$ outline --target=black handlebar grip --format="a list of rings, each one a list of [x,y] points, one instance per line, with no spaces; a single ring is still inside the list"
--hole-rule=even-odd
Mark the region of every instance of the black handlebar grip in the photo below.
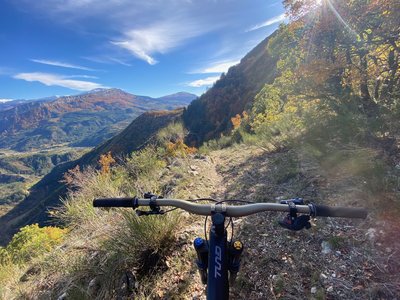
[[[315,214],[316,216],[329,217],[333,217],[354,218],[360,218],[364,219],[366,218],[368,213],[366,209],[362,208],[358,208],[338,207],[333,207],[322,205],[315,205]]]
[[[135,207],[136,205],[136,198],[99,198],[93,200],[93,206],[96,207]]]

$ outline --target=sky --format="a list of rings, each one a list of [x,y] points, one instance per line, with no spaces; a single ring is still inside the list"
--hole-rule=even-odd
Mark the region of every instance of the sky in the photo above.
[[[201,95],[231,66],[237,64],[243,56],[274,31],[285,20],[284,9],[280,0],[89,0],[0,0],[0,102],[9,99],[33,99],[59,95],[72,95],[98,88],[119,88],[134,94],[156,97],[183,91]]]

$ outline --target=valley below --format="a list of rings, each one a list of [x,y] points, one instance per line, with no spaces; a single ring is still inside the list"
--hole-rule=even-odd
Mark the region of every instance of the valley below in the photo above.
[[[8,212],[29,194],[29,189],[45,175],[55,166],[78,158],[91,148],[60,146],[46,150],[39,150],[27,152],[18,152],[7,149],[0,149],[0,217]]]

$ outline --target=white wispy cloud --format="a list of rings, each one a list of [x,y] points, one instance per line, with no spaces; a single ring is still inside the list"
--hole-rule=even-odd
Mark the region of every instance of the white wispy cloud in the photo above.
[[[119,64],[125,66],[130,67],[133,66],[129,63],[121,59],[113,57],[107,56],[82,56],[83,59],[94,62],[104,64]]]
[[[260,24],[256,25],[253,27],[247,30],[247,32],[253,31],[261,28],[269,26],[274,24],[283,22],[286,18],[286,16],[284,13],[277,16],[271,18],[267,20]]]
[[[31,59],[31,61],[42,64],[60,67],[66,68],[70,68],[75,69],[89,71],[94,71],[96,70],[87,67],[69,63],[51,60],[43,59]]]
[[[0,103],[3,103],[8,102],[13,100],[14,99],[10,99],[6,98],[8,99],[0,99]]]
[[[15,70],[11,68],[5,67],[0,66],[0,75],[3,75],[10,76],[16,72]]]
[[[13,76],[15,79],[19,79],[27,81],[32,82],[36,81],[48,86],[59,86],[75,90],[83,91],[87,91],[98,88],[107,88],[100,84],[94,82],[78,80],[68,79],[69,77],[56,74],[45,73],[35,72],[30,73],[20,73]]]
[[[198,80],[188,83],[188,86],[194,87],[198,87],[209,86],[216,82],[220,77],[221,76],[211,76],[213,77],[209,77],[202,79]]]
[[[124,66],[131,67],[132,65],[122,60],[117,58],[109,57],[109,60],[116,63]]]
[[[98,79],[100,78],[96,76],[86,75],[67,75],[69,76],[64,76],[64,78],[78,78],[93,79]]]
[[[67,27],[86,36],[92,35],[100,38],[94,52],[101,57],[108,56],[121,60],[113,62],[128,66],[132,58],[126,59],[128,53],[141,60],[153,65],[162,59],[162,54],[171,52],[175,49],[189,44],[192,38],[199,37],[211,32],[217,33],[210,38],[218,37],[210,46],[204,47],[197,45],[191,49],[193,53],[205,50],[203,54],[210,56],[206,52],[213,47],[214,58],[225,57],[216,54],[224,42],[230,54],[248,39],[250,35],[237,35],[237,28],[250,28],[247,10],[243,8],[243,3],[248,3],[244,0],[205,0],[201,1],[185,0],[155,0],[151,1],[135,0],[111,0],[107,1],[99,0],[43,0],[39,1],[23,0],[14,0],[21,5],[17,5],[32,13],[49,18],[56,23]],[[100,63],[111,63],[109,59],[101,59]],[[279,0],[267,1],[267,2],[279,3]],[[252,5],[248,5],[251,12]],[[226,7],[229,2],[229,9]]]
[[[238,64],[241,61],[239,60],[229,60],[231,61],[215,62],[200,70],[192,73],[201,73],[205,74],[210,73],[226,73],[229,69],[231,67]]]
[[[153,56],[158,53],[163,54],[178,46],[182,45],[186,40],[199,35],[205,32],[205,29],[200,26],[196,26],[196,24],[174,20],[169,20],[164,22],[156,23],[144,28],[127,31],[124,36],[120,41],[111,41],[112,44],[125,49],[138,58],[143,60],[152,65],[156,64],[157,60]]]

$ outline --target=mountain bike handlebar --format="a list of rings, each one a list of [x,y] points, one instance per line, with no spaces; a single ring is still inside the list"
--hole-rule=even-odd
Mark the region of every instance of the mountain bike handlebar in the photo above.
[[[186,200],[170,199],[157,199],[153,200],[149,199],[139,199],[134,197],[132,198],[104,198],[94,199],[93,204],[94,207],[131,207],[135,209],[140,206],[149,206],[153,205],[158,206],[170,206],[182,209],[191,213],[199,215],[209,216],[216,212],[222,212],[228,217],[242,217],[261,212],[270,211],[290,212],[290,208],[288,204],[266,203],[259,203],[239,205],[239,206],[226,205],[223,201],[209,204],[196,204]],[[309,204],[307,205],[295,205],[297,212],[309,214],[314,217],[318,216],[325,217],[366,218],[367,214],[367,210],[363,208],[333,207],[324,205]]]

